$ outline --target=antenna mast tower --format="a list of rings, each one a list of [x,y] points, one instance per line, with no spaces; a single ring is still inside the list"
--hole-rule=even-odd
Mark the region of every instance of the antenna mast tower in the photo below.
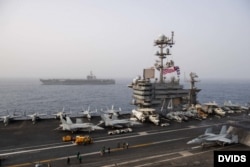
[[[165,56],[171,55],[169,50],[169,46],[171,48],[174,43],[173,36],[174,38],[174,33],[172,30],[172,34],[171,38],[169,38],[162,34],[163,35],[160,35],[158,39],[154,41],[154,46],[158,46],[160,49],[160,53],[158,50],[155,55],[159,57],[160,61],[160,62],[161,63],[156,65],[156,69],[160,71],[160,83],[163,83],[163,66],[164,68],[163,64],[163,60],[167,57]],[[166,52],[164,52],[163,48],[166,48]]]

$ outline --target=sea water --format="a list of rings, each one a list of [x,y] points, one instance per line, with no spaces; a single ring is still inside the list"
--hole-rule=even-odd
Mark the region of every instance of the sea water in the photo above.
[[[200,103],[212,102],[214,101],[221,106],[225,103],[223,102],[230,100],[232,103],[237,104],[243,105],[243,106],[247,105],[250,101],[250,80],[242,80],[222,79],[223,80],[215,79],[205,79],[200,82],[197,83],[198,88],[202,89],[198,95],[198,99]]]
[[[132,89],[128,88],[128,86],[132,81],[132,79],[117,79],[115,85],[42,85],[38,79],[0,79],[0,116],[8,110],[10,112],[15,112],[13,111],[31,113],[37,112],[42,113],[54,113],[60,111],[64,108],[65,112],[79,113],[83,108],[87,109],[89,106],[91,110],[105,110],[113,105],[115,109],[121,108],[122,112],[126,113],[130,113],[135,106],[131,105],[132,97]],[[250,101],[250,81],[242,80],[209,80],[207,79],[197,83],[196,86],[202,90],[198,94],[198,100],[201,104],[214,101],[220,105],[223,105],[224,101],[230,100],[234,103],[244,105]],[[190,86],[188,83],[184,83],[184,88],[189,88]]]

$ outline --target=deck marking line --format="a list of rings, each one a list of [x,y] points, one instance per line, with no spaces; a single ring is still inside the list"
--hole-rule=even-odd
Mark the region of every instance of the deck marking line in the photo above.
[[[194,150],[192,149],[198,149],[202,147],[203,146],[198,145],[200,146],[195,146],[190,149]]]
[[[67,147],[71,146],[75,146],[72,144],[70,145],[65,145],[52,147],[48,148],[47,146],[47,148],[43,148],[31,150],[18,151],[16,152],[11,151],[11,153],[6,153],[0,154],[0,156],[11,155],[23,153],[32,152],[38,150],[42,151],[43,150],[47,150],[51,149]],[[193,129],[207,127],[212,126],[212,125],[201,125],[203,126],[199,126],[191,128],[190,127],[188,128],[179,129],[163,131],[150,133],[147,133],[147,135],[153,135],[161,133],[169,133],[177,131],[181,131],[191,129]],[[135,135],[133,136],[127,136],[114,138],[96,141],[95,142],[97,143],[105,141],[111,141],[119,139],[134,138],[142,135]],[[213,124],[214,127],[216,125],[220,125],[225,123],[219,123],[217,124]]]
[[[30,150],[26,150],[13,152],[0,154],[0,156],[12,155],[17,154],[25,153],[34,152],[45,150],[53,149],[57,148],[70,147],[75,145],[72,144],[68,144],[70,145],[66,145],[51,147],[42,148]]]
[[[140,132],[137,134],[142,135],[148,135],[148,133],[146,132]]]
[[[182,151],[178,153],[180,154],[185,157],[186,156],[190,156],[194,154],[188,151]]]
[[[25,166],[32,165],[32,163],[22,163],[24,164],[12,165],[7,167],[20,167]]]
[[[134,148],[143,147],[147,146],[152,145],[163,143],[179,140],[181,140],[187,138],[187,137],[183,138],[179,138],[167,140],[157,142],[147,143],[135,145],[131,145],[130,148]],[[73,158],[75,157],[75,155],[71,155],[73,156],[62,157],[50,159],[38,161],[40,162],[49,162],[63,160],[67,159],[68,157]],[[81,156],[95,155],[101,153],[98,151],[94,152],[81,154]],[[7,167],[19,167],[31,165],[31,163],[26,163],[17,165],[9,166]],[[116,149],[111,149],[111,151],[115,151],[124,150],[123,148],[114,148]],[[174,154],[176,153],[168,153],[169,155]],[[160,157],[164,155],[157,155],[156,157],[160,156]],[[36,163],[37,161],[33,162]],[[137,159],[136,161],[138,161]]]
[[[155,164],[164,162],[173,160],[183,158],[183,156],[178,156],[180,157],[176,157],[172,158],[159,161],[155,162],[149,163],[144,164],[135,166],[136,167],[151,166],[153,166]],[[224,148],[225,147],[220,147],[222,148],[216,149],[212,150],[214,149],[209,150],[196,153],[189,155],[188,156],[200,155],[201,154],[214,151],[215,150],[220,150]],[[236,145],[231,145],[233,146],[229,146],[227,147],[232,147]]]

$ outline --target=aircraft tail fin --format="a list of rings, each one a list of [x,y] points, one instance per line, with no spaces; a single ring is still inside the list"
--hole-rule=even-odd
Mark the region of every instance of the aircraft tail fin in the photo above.
[[[232,143],[238,143],[238,135],[232,135]]]
[[[67,124],[67,123],[64,117],[62,116],[64,115],[60,115],[60,119],[62,124]]]
[[[226,134],[227,132],[227,126],[225,125],[223,125],[221,129],[220,134]]]
[[[212,133],[212,128],[211,127],[206,129],[205,134],[210,133]]]
[[[91,114],[89,112],[87,115],[88,120],[92,119],[91,118]]]
[[[104,113],[101,112],[100,115],[102,120],[104,121],[105,120]]]
[[[71,121],[70,117],[66,116],[66,120],[67,124],[73,124],[72,119]]]

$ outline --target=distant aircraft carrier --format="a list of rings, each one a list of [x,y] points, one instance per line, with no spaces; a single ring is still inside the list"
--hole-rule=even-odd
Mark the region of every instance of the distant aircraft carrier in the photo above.
[[[45,85],[106,85],[115,84],[115,80],[113,79],[97,79],[95,75],[92,74],[92,72],[89,73],[91,74],[87,76],[87,79],[40,79],[41,82]]]

